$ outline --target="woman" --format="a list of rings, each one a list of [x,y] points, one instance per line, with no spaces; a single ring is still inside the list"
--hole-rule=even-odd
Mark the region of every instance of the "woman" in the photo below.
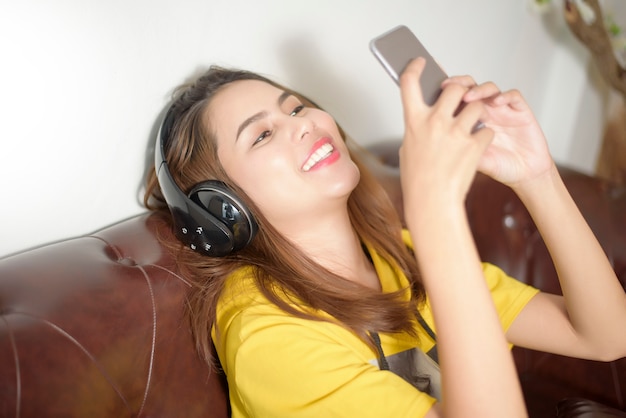
[[[195,284],[189,304],[198,349],[211,363],[211,339],[228,379],[233,416],[297,416],[506,417],[525,416],[525,409],[508,344],[590,359],[607,360],[626,356],[626,335],[619,329],[626,320],[626,297],[607,259],[563,185],[534,116],[517,90],[501,93],[493,83],[476,85],[470,77],[453,77],[444,82],[442,95],[432,108],[423,103],[419,83],[425,60],[416,58],[400,77],[405,129],[400,161],[406,231],[382,189],[347,148],[343,135],[332,117],[298,94],[255,74],[214,68],[178,94],[163,126],[163,164],[157,159],[159,173],[166,162],[174,182],[187,193],[207,179],[218,179],[240,200],[258,233],[241,247],[216,259],[179,245],[176,256]],[[527,206],[544,238],[559,273],[565,298],[541,293],[508,277],[498,267],[480,263],[466,217],[463,201],[477,169],[512,188]],[[145,200],[154,208],[166,210],[156,174],[150,176]],[[594,287],[586,285],[587,278],[594,277]],[[473,129],[481,120],[483,129]]]

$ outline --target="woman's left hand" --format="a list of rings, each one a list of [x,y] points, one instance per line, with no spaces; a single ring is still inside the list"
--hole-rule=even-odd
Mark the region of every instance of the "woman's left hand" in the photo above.
[[[478,169],[498,181],[512,187],[518,186],[528,180],[532,180],[550,172],[554,164],[549,152],[545,137],[530,108],[519,91],[515,90],[501,92],[495,84],[490,82],[479,85],[469,76],[455,76],[446,80],[443,84],[457,83],[469,88],[463,99],[466,103],[481,101],[485,104],[486,115],[481,121],[495,132],[494,139],[488,147],[479,162]]]

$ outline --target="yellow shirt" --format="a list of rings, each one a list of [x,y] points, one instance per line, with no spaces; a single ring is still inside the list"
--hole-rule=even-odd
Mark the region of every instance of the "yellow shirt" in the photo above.
[[[301,319],[288,314],[266,300],[256,287],[249,268],[237,270],[228,280],[217,307],[217,323],[219,334],[213,333],[213,338],[220,361],[228,379],[233,418],[246,417],[421,417],[428,411],[436,400],[393,372],[379,369],[376,354],[357,336],[343,327],[327,322]],[[504,330],[508,328],[525,305],[539,291],[509,277],[494,265],[484,264],[483,270]],[[393,361],[394,356],[417,348],[427,353],[435,343],[422,328],[418,326],[419,339],[403,334],[380,334],[381,344],[386,357]],[[408,287],[407,278],[370,248],[370,254],[385,293]],[[420,310],[423,317],[436,333],[428,300]],[[405,232],[404,240],[410,247],[410,240]],[[473,319],[468,318],[468,327]]]

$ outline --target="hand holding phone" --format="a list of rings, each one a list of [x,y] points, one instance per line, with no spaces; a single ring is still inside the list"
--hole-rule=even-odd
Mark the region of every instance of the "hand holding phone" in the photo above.
[[[370,42],[370,48],[372,52],[395,82],[399,84],[400,76],[408,64],[417,57],[422,57],[427,61],[420,79],[420,84],[424,102],[431,106],[435,103],[442,91],[441,84],[448,76],[409,28],[403,25],[399,25],[375,38]],[[485,126],[479,121],[474,127],[472,133]],[[461,110],[464,104],[462,103],[457,112]]]
[[[399,84],[399,77],[411,60],[418,57],[422,57],[426,60],[426,64],[420,80],[421,88],[425,103],[432,106],[441,93],[441,84],[447,77],[447,75],[409,28],[403,25],[400,25],[381,35],[373,39],[370,43],[370,48],[372,52],[396,83]]]

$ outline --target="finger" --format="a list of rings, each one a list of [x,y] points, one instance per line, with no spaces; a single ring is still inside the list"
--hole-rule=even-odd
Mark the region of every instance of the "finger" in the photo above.
[[[400,85],[401,99],[403,106],[405,120],[411,119],[415,113],[423,110],[426,106],[423,100],[421,88],[419,81],[425,67],[426,62],[424,58],[418,57],[409,63],[400,76],[399,83]]]
[[[449,78],[444,81],[443,85],[455,84],[459,84],[469,89],[467,93],[464,97],[464,101],[468,102],[490,98],[499,94],[500,90],[494,82],[488,82],[478,85],[472,77],[467,75],[463,76],[454,76]]]
[[[470,88],[476,86],[477,84],[473,78],[471,76],[467,75],[458,75],[456,76],[452,76],[443,81],[442,86],[444,86],[450,84],[459,84],[468,88]]]
[[[438,110],[441,110],[444,114],[452,116],[456,115],[464,106],[463,99],[464,95],[467,93],[468,89],[460,84],[452,83],[444,87],[440,96],[433,107]]]
[[[522,95],[518,90],[510,90],[499,94],[492,99],[491,102],[494,105],[506,105],[510,106],[513,110],[524,111],[529,110],[529,106]]]
[[[464,100],[468,102],[487,99],[493,98],[501,94],[500,90],[495,83],[491,82],[487,82],[480,85],[476,85],[469,90],[464,97]]]
[[[482,120],[487,116],[484,103],[480,102],[470,102],[472,103],[465,104],[457,116],[458,121],[462,129],[473,134],[483,129],[476,129],[481,120]],[[481,123],[480,128],[485,127]]]

